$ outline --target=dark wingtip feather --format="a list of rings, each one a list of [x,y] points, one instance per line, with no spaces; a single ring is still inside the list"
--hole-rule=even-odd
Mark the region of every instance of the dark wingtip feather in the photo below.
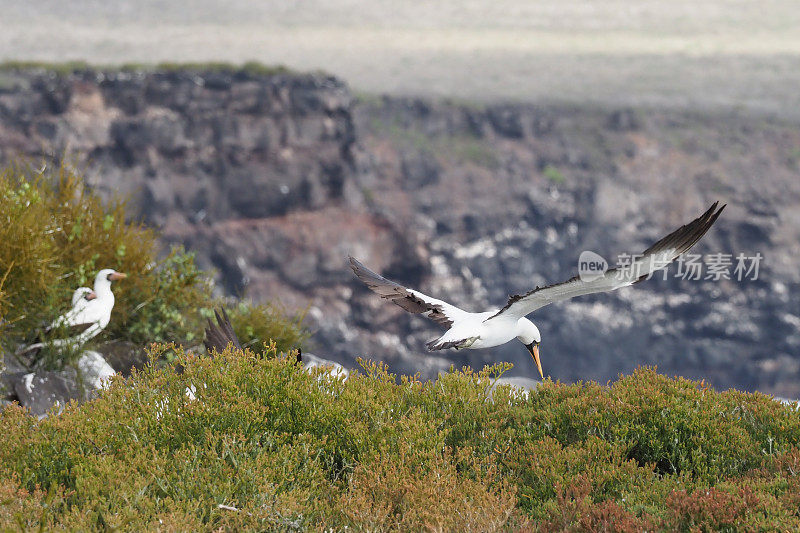
[[[654,244],[641,254],[646,255],[653,253],[657,253],[671,248],[675,248],[675,257],[687,251],[702,238],[716,221],[726,206],[725,204],[718,208],[719,202],[717,201],[712,204],[710,208],[694,220],[682,226]]]
[[[399,285],[384,278],[371,270],[354,258],[350,257],[351,268],[359,279],[364,283],[372,290],[374,290],[378,287],[386,285],[394,287]],[[379,293],[382,297],[385,294]]]
[[[359,261],[353,257],[349,256],[350,267],[361,280],[362,275],[369,274],[376,274],[367,268]]]
[[[240,342],[233,329],[226,311],[222,309],[222,316],[216,309],[214,312],[217,323],[216,325],[212,323],[211,319],[208,319],[208,325],[205,330],[206,337],[204,344],[209,355],[216,350],[217,354],[221,352],[231,344],[237,349],[242,350]]]
[[[437,316],[428,316],[436,322],[447,326],[451,325],[450,319],[444,316],[440,306],[428,304],[408,291],[406,287],[385,278],[366,267],[354,258],[350,257],[351,267],[358,279],[364,283],[367,287],[382,298],[390,300],[408,312],[416,314],[439,310]]]

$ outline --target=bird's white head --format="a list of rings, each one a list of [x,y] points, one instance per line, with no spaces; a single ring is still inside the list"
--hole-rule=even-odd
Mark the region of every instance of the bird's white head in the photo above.
[[[113,269],[102,269],[96,276],[94,284],[94,291],[99,294],[110,290],[111,282],[114,281],[123,279],[127,277],[126,274],[118,272]]]
[[[97,297],[96,293],[91,289],[87,287],[82,287],[75,290],[73,294],[71,304],[72,302],[73,307],[78,304],[81,300],[89,301]]]
[[[541,377],[544,379],[542,368],[539,355],[539,345],[541,341],[541,335],[537,327],[529,320],[523,317],[518,320],[518,332],[517,339],[521,341],[526,347],[534,359]]]

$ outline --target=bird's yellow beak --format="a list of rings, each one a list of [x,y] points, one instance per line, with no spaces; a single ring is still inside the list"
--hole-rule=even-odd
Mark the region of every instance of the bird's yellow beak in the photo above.
[[[542,379],[544,379],[543,372],[540,360],[538,344],[530,343],[532,344],[526,345],[526,346],[534,359],[536,363],[539,372]]]
[[[113,281],[125,279],[127,276],[127,274],[118,272],[113,273],[109,275],[109,280]]]

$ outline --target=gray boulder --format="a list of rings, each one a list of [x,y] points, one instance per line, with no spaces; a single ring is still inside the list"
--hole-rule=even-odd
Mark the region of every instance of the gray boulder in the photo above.
[[[86,401],[94,397],[96,391],[107,386],[110,379],[115,373],[99,352],[85,351],[75,366],[58,371],[54,371],[39,369],[34,372],[6,375],[13,387],[14,395],[21,405],[29,409],[32,415],[42,418],[46,416],[54,406],[61,412],[66,404],[73,400],[80,402]]]
[[[21,376],[16,380],[14,388],[20,404],[30,410],[31,414],[41,419],[45,417],[55,405],[59,413],[70,400],[82,400],[84,395],[74,370],[69,370],[57,372],[42,370],[37,370],[36,372],[25,374]]]

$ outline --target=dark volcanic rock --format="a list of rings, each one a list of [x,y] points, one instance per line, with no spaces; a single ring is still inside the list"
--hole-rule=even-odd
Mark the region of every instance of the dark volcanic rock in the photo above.
[[[180,243],[197,252],[200,265],[216,268],[221,286],[231,293],[282,301],[290,310],[307,308],[317,352],[351,366],[358,355],[387,361],[394,371],[434,375],[452,364],[478,366],[499,360],[515,362],[514,374],[531,377],[537,372],[525,349],[514,343],[493,350],[426,354],[423,343],[440,334],[436,327],[377,298],[352,277],[346,258],[352,254],[380,273],[473,311],[503,304],[508,295],[575,276],[579,252],[592,249],[614,264],[619,253],[638,253],[718,200],[729,204],[721,219],[693,251],[730,254],[733,269],[738,254],[763,256],[758,280],[677,279],[673,273],[612,294],[590,296],[546,307],[532,315],[543,334],[542,354],[545,371],[560,380],[611,379],[642,364],[657,364],[662,372],[702,378],[720,387],[736,386],[800,398],[800,218],[800,190],[797,124],[735,114],[706,116],[668,111],[631,109],[605,110],[526,105],[460,106],[425,100],[387,97],[354,105],[345,84],[323,75],[179,72],[85,72],[62,76],[33,72],[18,74],[19,81],[0,93],[0,155],[59,156],[65,152],[85,170],[87,183],[102,194],[129,194],[131,207],[162,230],[165,243]],[[124,357],[113,363],[118,371],[137,363]]]
[[[130,375],[133,368],[141,370],[147,363],[147,356],[146,352],[129,342],[121,341],[111,341],[98,346],[97,351],[101,353],[106,362],[112,367],[114,371],[126,377]]]
[[[402,163],[402,173],[405,178],[402,185],[404,190],[409,191],[414,191],[420,188],[434,184],[438,181],[440,172],[439,165],[434,157],[425,153],[416,153],[403,157]]]
[[[636,130],[640,128],[640,122],[634,110],[630,109],[625,109],[623,110],[617,110],[611,113],[608,123],[609,129],[620,132]]]
[[[0,397],[9,400],[17,400],[15,385],[20,378],[30,370],[20,363],[15,357],[10,354],[0,351]]]
[[[15,389],[15,385],[26,372],[9,372],[6,368],[0,375],[0,398],[8,400],[18,400]]]
[[[489,109],[487,117],[492,125],[495,132],[499,135],[514,139],[520,139],[524,137],[525,133],[520,114],[517,109],[511,106],[497,106]]]
[[[15,382],[15,391],[21,405],[29,409],[32,415],[41,417],[47,414],[54,405],[61,409],[72,400],[82,400],[84,396],[83,390],[77,379],[77,375],[69,375],[64,372],[55,372],[40,370],[34,373],[23,375]]]
[[[59,411],[72,400],[82,402],[92,398],[97,390],[105,386],[107,381],[114,373],[100,353],[92,351],[85,351],[74,368],[70,367],[57,371],[39,369],[34,372],[5,372],[0,375],[0,381],[9,385],[14,394],[6,394],[6,399],[18,401],[21,405],[29,409],[32,415],[39,417],[46,416],[54,405]]]

